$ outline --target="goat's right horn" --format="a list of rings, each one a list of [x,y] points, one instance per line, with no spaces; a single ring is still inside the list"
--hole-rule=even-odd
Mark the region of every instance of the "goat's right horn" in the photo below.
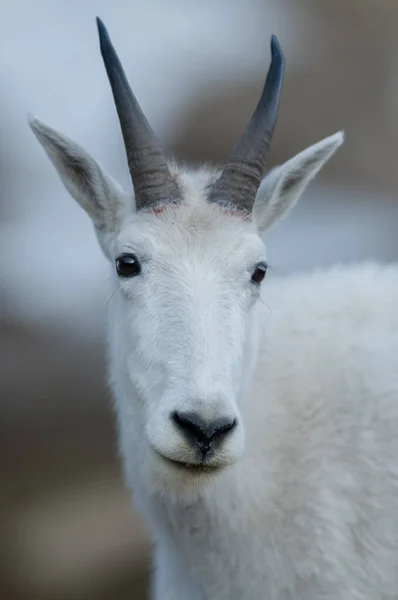
[[[254,113],[243,135],[236,145],[228,162],[221,175],[212,188],[209,195],[209,201],[219,203],[228,203],[246,212],[251,212],[254,206],[255,198],[263,176],[265,165],[277,118],[284,73],[284,56],[276,37],[272,35],[271,45],[272,60],[262,94]]]
[[[137,209],[148,208],[160,202],[180,201],[180,192],[172,177],[166,161],[155,136],[130,87],[122,66],[110,40],[108,33],[102,21],[97,16],[97,21],[101,52],[111,87],[123,135],[129,169],[134,188]]]

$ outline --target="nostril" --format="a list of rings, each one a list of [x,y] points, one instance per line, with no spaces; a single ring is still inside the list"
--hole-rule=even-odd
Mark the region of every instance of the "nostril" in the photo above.
[[[203,423],[199,416],[192,413],[183,413],[175,411],[172,416],[174,423],[182,430],[192,434],[196,437],[200,437],[202,436],[206,437],[205,432],[203,427]]]
[[[221,435],[226,434],[231,431],[236,427],[237,423],[236,418],[231,421],[229,420],[215,429],[215,432],[214,437],[220,436]]]
[[[209,422],[204,420],[197,413],[189,412],[191,413],[175,411],[172,415],[172,420],[178,428],[197,442],[204,444],[209,444],[214,440],[223,438],[236,427],[237,423],[236,419],[226,418],[219,418]]]

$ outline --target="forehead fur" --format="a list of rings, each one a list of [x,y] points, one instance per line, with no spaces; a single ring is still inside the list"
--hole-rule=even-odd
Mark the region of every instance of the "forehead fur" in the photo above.
[[[171,244],[176,247],[182,242],[189,242],[210,237],[214,239],[236,241],[244,236],[251,236],[256,234],[256,229],[252,219],[245,218],[227,208],[207,201],[208,189],[219,176],[219,171],[206,167],[201,167],[197,169],[186,169],[171,165],[170,170],[181,191],[183,200],[182,204],[166,204],[157,210],[141,211],[133,215],[119,237],[120,242],[129,242],[137,235],[142,236],[149,235],[154,244]]]

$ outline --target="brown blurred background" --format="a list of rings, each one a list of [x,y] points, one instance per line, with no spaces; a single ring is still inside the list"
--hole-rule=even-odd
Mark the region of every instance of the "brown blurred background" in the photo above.
[[[268,235],[270,262],[277,274],[340,262],[370,259],[390,262],[398,257],[398,167],[398,4],[392,0],[107,0],[34,0],[3,1],[0,25],[0,180],[0,599],[11,600],[121,600],[146,598],[149,548],[144,525],[133,510],[123,483],[104,365],[104,325],[107,296],[107,266],[97,245],[89,219],[67,194],[27,126],[26,113],[32,112],[85,146],[128,190],[129,181],[116,114],[98,49],[94,17],[98,14],[105,21],[137,96],[167,151],[189,162],[224,161],[249,118],[259,96],[269,62],[269,35],[276,33],[288,58],[285,85],[270,165],[284,161],[303,148],[342,128],[346,133],[346,143],[305,194],[293,215]]]

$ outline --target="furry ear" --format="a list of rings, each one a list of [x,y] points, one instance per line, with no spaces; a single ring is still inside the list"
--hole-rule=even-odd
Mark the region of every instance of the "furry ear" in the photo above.
[[[344,140],[344,132],[339,132],[313,145],[301,152],[285,163],[275,168],[263,179],[256,197],[254,208],[254,214],[259,232],[262,233],[283,216],[287,214],[295,204],[309,183],[331,157]]]
[[[65,136],[53,129],[37,118],[29,117],[29,124],[35,135],[47,154],[50,160],[55,167],[64,185],[71,195],[82,207],[86,211],[93,221],[98,233],[112,233],[117,231],[124,217],[126,209],[125,195],[118,183],[109,176],[83,148]]]

